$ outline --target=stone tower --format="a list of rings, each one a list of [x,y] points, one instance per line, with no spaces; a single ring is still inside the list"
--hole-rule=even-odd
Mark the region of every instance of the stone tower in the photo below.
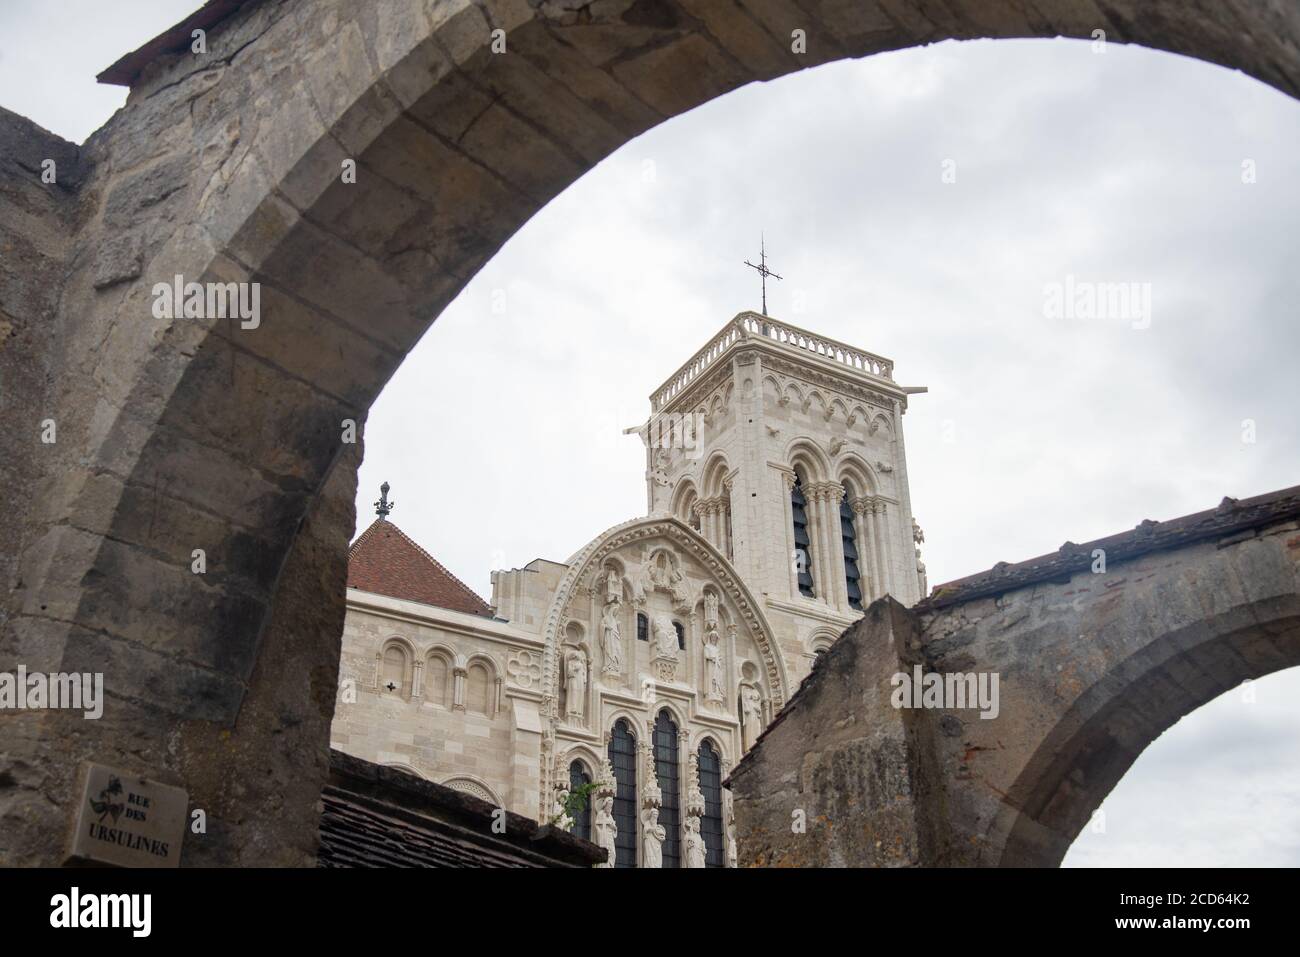
[[[743,312],[730,321],[650,396],[652,417],[637,431],[646,443],[649,514],[671,514],[689,523],[728,556],[748,587],[761,599],[791,670],[800,674],[874,599],[888,593],[908,606],[921,598],[926,585],[917,547],[921,537],[912,517],[902,425],[909,395],[925,389],[900,387],[893,379],[893,361],[752,312]]]

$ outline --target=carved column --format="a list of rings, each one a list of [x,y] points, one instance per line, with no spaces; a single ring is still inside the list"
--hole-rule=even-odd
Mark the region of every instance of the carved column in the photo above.
[[[413,660],[412,673],[411,698],[418,699],[422,697],[422,675],[424,662],[417,658]]]
[[[812,500],[815,504],[815,513],[812,519],[815,529],[815,562],[819,570],[818,580],[815,584],[815,594],[829,606],[834,607],[836,603],[836,591],[831,563],[831,549],[829,540],[827,507],[828,499],[827,486],[823,483],[818,483],[812,486]]]
[[[720,516],[723,546],[722,544],[722,553],[731,560],[733,556],[732,527],[731,512],[733,480],[729,479],[724,482],[721,500],[721,512]]]
[[[641,867],[662,867],[662,844],[666,835],[664,826],[658,822],[658,814],[662,804],[662,791],[658,783],[655,767],[653,745],[643,742],[639,747],[642,772],[640,778],[643,783],[641,787],[639,824],[641,828],[638,843],[641,855]]]
[[[455,666],[453,670],[454,672],[454,689],[452,709],[456,711],[460,711],[464,712],[466,709],[465,694],[466,690],[467,670],[461,666]]]
[[[722,788],[722,797],[723,833],[725,866],[729,868],[737,868],[737,845],[735,829],[733,798],[732,791],[728,788]],[[724,760],[721,763],[722,780],[726,780],[729,776],[732,768],[731,762]]]
[[[782,470],[780,475],[783,492],[783,507],[785,531],[787,546],[785,553],[785,564],[789,572],[790,588],[790,598],[794,601],[799,595],[795,554],[797,546],[794,541],[793,518],[791,497],[795,481],[795,472],[788,470]]]
[[[888,591],[889,577],[888,569],[885,560],[884,546],[881,533],[881,511],[883,504],[876,498],[872,498],[869,515],[870,521],[872,550],[877,568],[876,597],[882,596]]]
[[[683,822],[683,835],[682,840],[683,854],[682,865],[688,868],[702,868],[706,866],[706,853],[701,830],[701,822],[705,809],[704,797],[700,786],[698,760],[696,753],[692,751],[688,754],[685,814]],[[684,730],[680,736],[683,749],[688,745],[687,735]]]
[[[864,607],[878,597],[879,581],[879,573],[874,552],[874,534],[870,528],[871,501],[869,497],[858,497],[850,503],[854,516],[856,546],[861,564],[859,570],[863,578]]]
[[[844,493],[843,487],[835,483],[828,483],[825,487],[825,496],[830,553],[829,564],[833,566],[832,571],[833,591],[827,592],[834,595],[834,605],[842,611],[848,611],[847,583],[844,570],[845,566],[840,510],[840,506]]]
[[[492,715],[495,716],[500,713],[502,705],[502,696],[504,679],[498,675],[495,680],[494,696],[492,710]]]
[[[611,732],[605,731],[604,738],[605,746],[600,766],[596,771],[598,786],[592,795],[592,807],[593,841],[607,850],[607,861],[594,867],[611,869],[615,866],[617,825],[612,814],[612,803],[616,793],[616,785],[613,770],[608,758],[608,750]]]
[[[885,501],[878,499],[878,518],[880,530],[879,535],[881,543],[882,559],[885,571],[884,580],[885,584],[892,584],[893,578],[891,531],[892,512]],[[893,592],[898,596],[906,598],[906,593]]]

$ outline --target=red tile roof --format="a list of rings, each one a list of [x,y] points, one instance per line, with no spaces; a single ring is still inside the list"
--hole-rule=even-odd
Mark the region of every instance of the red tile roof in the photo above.
[[[409,600],[485,617],[493,617],[492,609],[488,604],[390,521],[377,519],[358,538],[349,549],[348,587],[401,599]]]

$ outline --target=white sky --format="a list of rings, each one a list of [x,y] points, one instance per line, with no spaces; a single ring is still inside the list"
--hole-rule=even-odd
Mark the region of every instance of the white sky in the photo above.
[[[1296,483],[1300,455],[1296,243],[1300,211],[1300,104],[1242,75],[1168,54],[1062,40],[949,43],[828,66],[738,91],[648,132],[599,165],[532,219],[469,285],[414,350],[372,409],[358,502],[360,532],[384,479],[392,483],[396,522],[486,598],[490,568],[519,566],[538,556],[563,560],[601,530],[644,512],[643,451],[622,429],[645,420],[648,394],[739,310],[758,307],[757,279],[740,261],[756,256],[760,229],[781,281],[769,287],[769,313],[892,358],[901,383],[930,386],[904,419],[914,510],[927,535],[924,556],[933,584],[1131,527],[1144,518],[1165,519]],[[1254,704],[1234,691],[1185,719],[1145,753],[1105,804],[1105,834],[1084,830],[1068,864],[1300,864],[1299,669],[1256,682]],[[124,90],[96,86],[93,74],[188,14],[196,0],[5,2],[0,5],[0,104],[80,142],[123,102]],[[1122,320],[1045,319],[1044,284],[1065,279],[1152,284],[1152,323],[1144,330]],[[1258,182],[1242,184],[1242,160],[1254,160]],[[1244,419],[1255,421],[1256,442],[1242,442]],[[956,183],[940,181],[946,159],[955,162]]]

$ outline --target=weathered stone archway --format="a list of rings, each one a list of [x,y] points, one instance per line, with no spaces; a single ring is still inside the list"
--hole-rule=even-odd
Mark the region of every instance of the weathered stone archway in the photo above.
[[[825,654],[781,716],[732,774],[742,863],[808,866],[1057,866],[1088,819],[1144,749],[1178,719],[1250,678],[1300,665],[1300,487],[1163,523],[1143,523],[1136,530],[956,582],[910,610],[883,598]],[[998,705],[986,720],[973,707],[895,708],[893,675],[924,673],[999,675]],[[807,815],[807,833],[793,833],[789,825],[795,808]]]
[[[113,68],[133,85],[128,106],[79,149],[9,114],[0,117],[3,261],[0,412],[15,426],[0,435],[5,524],[0,531],[0,570],[7,584],[0,669],[104,672],[111,705],[97,724],[54,713],[6,714],[0,777],[0,863],[55,862],[77,762],[92,757],[180,782],[212,821],[208,838],[186,844],[191,863],[301,863],[313,857],[316,800],[325,777],[358,447],[342,442],[346,420],[358,422],[404,355],[461,287],[536,210],[608,153],[649,127],[741,85],[828,61],[957,37],[1092,36],[1180,52],[1244,70],[1292,95],[1300,95],[1300,12],[1280,5],[1069,0],[986,3],[658,0],[380,0],[222,3],[206,8],[207,52],[189,53],[190,25]],[[153,287],[178,275],[187,281],[260,282],[261,323],[155,317]],[[58,184],[41,184],[42,159],[58,159]],[[807,53],[791,52],[794,30],[805,31]],[[505,31],[507,53],[492,52],[494,29]],[[340,181],[345,161],[356,161],[356,183]],[[46,419],[58,428],[55,443],[40,441]],[[193,573],[196,549],[203,551],[206,573]]]

